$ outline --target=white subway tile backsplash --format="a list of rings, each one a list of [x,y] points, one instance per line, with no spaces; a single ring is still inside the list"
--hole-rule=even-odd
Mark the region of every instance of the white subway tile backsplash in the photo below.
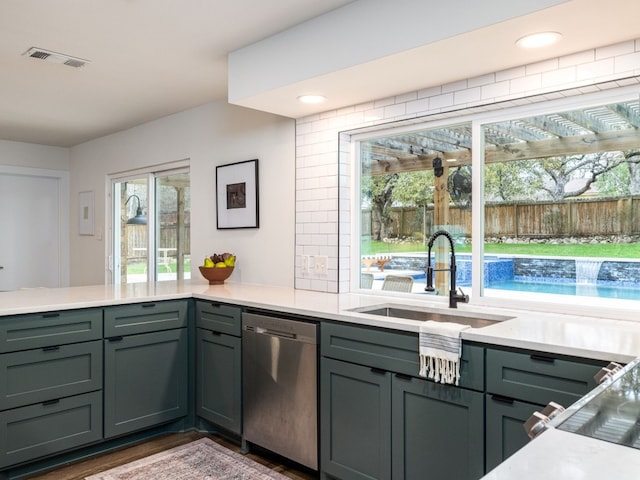
[[[587,80],[593,78],[603,77],[614,73],[614,59],[610,58],[583,64],[577,66],[576,79],[579,80]]]
[[[424,98],[409,102],[406,105],[406,113],[409,114],[420,113],[424,113],[428,111],[429,107],[429,98]]]
[[[405,102],[400,104],[395,104],[384,107],[384,118],[393,118],[402,115],[406,115],[406,106]]]
[[[545,72],[549,72],[554,70],[558,68],[558,60],[558,58],[551,59],[535,63],[527,65],[525,68],[526,75],[533,75]]]
[[[595,54],[596,60],[604,58],[613,57],[629,54],[635,52],[635,43],[633,39],[629,41],[623,42],[616,44],[608,46],[600,47],[595,49]]]
[[[510,82],[505,80],[505,81],[498,82],[493,84],[485,85],[481,87],[481,99],[486,100],[494,99],[507,96],[511,93],[510,90]]]
[[[542,88],[555,87],[559,87],[562,85],[571,84],[577,80],[576,75],[576,67],[567,67],[567,68],[546,72],[541,74]]]
[[[395,104],[395,97],[387,97],[387,98],[375,100],[374,103],[374,108],[379,108],[384,107]]]
[[[430,109],[440,109],[446,107],[450,107],[454,105],[454,97],[453,93],[447,93],[440,95],[430,97]]]
[[[509,69],[500,71],[495,73],[496,78],[496,82],[500,82],[506,80],[511,80],[517,78],[524,77],[526,74],[526,66],[520,66],[513,68]]]
[[[495,83],[496,79],[495,78],[495,73],[488,74],[472,78],[468,80],[468,87],[471,88],[490,84]]]
[[[456,105],[467,104],[481,100],[482,96],[482,87],[475,87],[468,89],[454,92],[454,104]]]
[[[614,72],[621,74],[625,73],[634,74],[638,74],[640,71],[640,52],[636,52],[625,55],[621,55],[614,58]]]
[[[542,83],[542,74],[536,74],[534,75],[521,77],[519,78],[515,78],[510,81],[510,92],[513,96],[513,94],[522,94],[528,92],[537,92],[541,89]]]
[[[454,92],[466,89],[468,88],[468,83],[466,79],[460,81],[454,82],[448,84],[442,85],[442,92],[443,94],[451,92]]]
[[[587,50],[589,51],[580,52],[564,56],[558,59],[559,62],[558,67],[563,68],[570,66],[574,66],[583,64],[591,62],[595,60],[595,50]]]

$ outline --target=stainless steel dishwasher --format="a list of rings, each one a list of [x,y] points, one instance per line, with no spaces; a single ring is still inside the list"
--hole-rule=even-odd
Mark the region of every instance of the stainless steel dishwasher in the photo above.
[[[317,371],[317,324],[248,313],[242,314],[243,402],[243,442],[246,450],[246,441],[255,444],[315,470],[318,470]]]

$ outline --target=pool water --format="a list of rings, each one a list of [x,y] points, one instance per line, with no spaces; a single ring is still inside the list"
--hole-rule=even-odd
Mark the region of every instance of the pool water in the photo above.
[[[569,284],[557,283],[535,282],[526,282],[511,280],[497,282],[492,282],[484,288],[542,293],[578,296],[583,296],[626,299],[633,300],[640,300],[640,288],[629,288],[588,284]]]

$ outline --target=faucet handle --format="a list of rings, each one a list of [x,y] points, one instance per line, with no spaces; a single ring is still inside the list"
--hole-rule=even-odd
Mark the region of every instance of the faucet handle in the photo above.
[[[468,303],[469,301],[469,296],[463,292],[463,291],[459,286],[458,288],[459,294],[456,294],[456,300],[464,303]]]

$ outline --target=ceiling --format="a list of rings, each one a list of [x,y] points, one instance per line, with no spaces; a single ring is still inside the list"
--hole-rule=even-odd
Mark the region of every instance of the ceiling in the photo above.
[[[347,0],[183,0],[179,2],[167,0],[0,0],[0,139],[68,147],[208,102],[227,98],[227,55],[351,2]],[[541,60],[640,37],[640,2],[628,0],[608,0],[604,9],[601,0],[572,0],[560,5],[435,42],[422,48],[370,62],[360,68],[346,69],[335,76],[323,76],[298,84],[296,88],[325,86],[331,97],[330,102],[321,107],[294,107],[294,90],[280,89],[277,95],[287,95],[286,99],[276,98],[281,110],[261,106],[274,103],[275,98],[257,98],[249,107],[292,116],[358,103],[360,94],[375,99],[496,71]],[[543,52],[521,52],[512,43],[523,34],[540,29],[550,29],[562,32],[565,39],[557,46]],[[22,56],[32,46],[91,61],[86,66],[75,68]],[[426,75],[403,75],[402,64],[408,73],[426,53],[430,59]],[[470,2],[473,8],[483,8],[483,2]],[[358,93],[350,92],[346,85],[357,86]],[[376,70],[385,74],[370,76]],[[450,52],[460,53],[453,60]],[[367,82],[361,81],[366,71]]]

